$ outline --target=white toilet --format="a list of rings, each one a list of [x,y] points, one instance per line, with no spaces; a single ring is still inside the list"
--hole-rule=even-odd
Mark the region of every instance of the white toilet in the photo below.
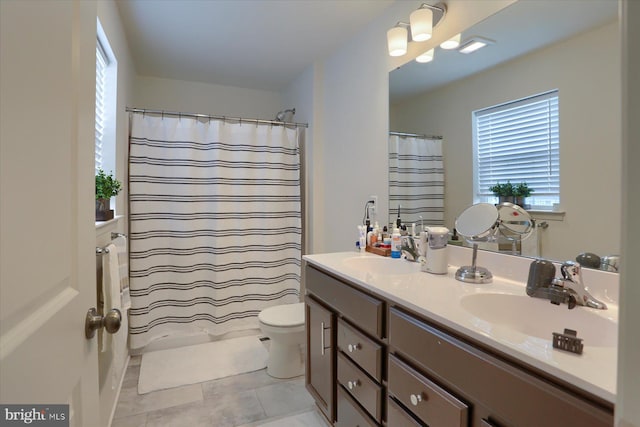
[[[267,365],[267,373],[271,376],[277,378],[291,378],[304,374],[304,369],[301,348],[305,341],[305,314],[304,303],[295,303],[276,306],[262,310],[258,317],[262,332],[270,338],[269,355]]]

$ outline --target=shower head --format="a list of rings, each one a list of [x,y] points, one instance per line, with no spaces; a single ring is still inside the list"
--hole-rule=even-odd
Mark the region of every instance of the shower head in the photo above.
[[[285,122],[291,122],[293,119],[294,114],[295,116],[295,108],[291,109],[289,109],[283,110],[277,113],[276,117],[276,121]]]

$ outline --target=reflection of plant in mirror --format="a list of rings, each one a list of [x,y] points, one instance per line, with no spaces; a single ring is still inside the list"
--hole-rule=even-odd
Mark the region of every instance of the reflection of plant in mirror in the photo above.
[[[519,197],[528,197],[532,194],[531,193],[535,191],[534,189],[530,188],[526,182],[522,182],[524,183],[516,184],[514,192],[514,196]]]
[[[495,196],[514,196],[514,186],[508,181],[507,183],[503,184],[498,183],[488,188],[490,189],[488,190],[493,192]]]
[[[535,189],[530,188],[526,182],[515,185],[508,181],[504,184],[497,183],[489,188],[489,191],[493,192],[494,195],[500,197],[500,196],[507,197],[515,196],[516,197],[529,197],[534,190]]]

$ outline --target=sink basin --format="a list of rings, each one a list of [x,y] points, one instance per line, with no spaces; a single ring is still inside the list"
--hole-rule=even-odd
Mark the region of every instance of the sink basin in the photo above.
[[[468,295],[461,298],[461,306],[467,311],[476,317],[486,322],[500,334],[510,330],[552,342],[552,332],[563,333],[565,328],[577,331],[577,337],[583,339],[584,346],[601,347],[617,347],[617,323],[609,318],[612,315],[605,310],[599,310],[578,306],[570,311],[565,304],[558,306],[551,304],[548,300],[521,295],[487,293]],[[491,335],[492,331],[482,328]]]
[[[412,274],[420,271],[420,264],[407,261],[403,259],[395,259],[383,257],[351,257],[353,258],[348,258],[343,261],[346,267],[363,272],[366,272],[379,275],[393,275]]]

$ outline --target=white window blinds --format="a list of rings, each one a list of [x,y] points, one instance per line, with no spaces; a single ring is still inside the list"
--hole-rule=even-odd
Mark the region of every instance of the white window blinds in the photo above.
[[[533,207],[552,209],[554,203],[559,203],[559,137],[558,92],[554,91],[540,95],[474,112],[474,142],[476,169],[475,192],[477,201],[497,202],[489,188],[497,183],[505,183],[510,182],[515,185],[524,182],[535,191],[526,201]]]
[[[96,47],[96,96],[95,119],[95,170],[97,175],[99,169],[103,167],[103,141],[106,117],[105,101],[106,93],[106,70],[108,63],[108,58],[98,40]]]

